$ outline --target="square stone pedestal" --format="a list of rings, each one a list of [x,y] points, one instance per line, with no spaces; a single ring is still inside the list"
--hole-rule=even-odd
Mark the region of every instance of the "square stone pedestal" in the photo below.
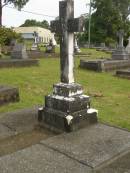
[[[60,83],[53,86],[53,94],[45,97],[45,107],[43,108],[39,108],[39,114],[38,118],[40,122],[42,122],[50,128],[52,129],[52,128],[57,130],[70,132],[78,129],[88,124],[95,123],[97,122],[97,110],[93,109],[90,108],[90,97],[85,95],[83,95],[83,90],[81,86],[81,85],[73,83],[74,84],[68,84]]]

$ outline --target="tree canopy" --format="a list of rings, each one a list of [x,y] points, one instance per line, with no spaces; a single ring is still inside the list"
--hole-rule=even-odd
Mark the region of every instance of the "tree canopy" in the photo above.
[[[9,4],[13,4],[14,6],[15,7],[19,9],[17,10],[19,10],[24,7],[29,0],[0,0],[0,26],[2,26],[2,11],[3,7]]]
[[[41,22],[40,21],[32,20],[27,19],[24,24],[21,25],[21,27],[27,27],[32,26],[36,26],[44,28],[49,29],[49,25],[48,21],[44,20]]]
[[[92,4],[93,12],[91,18],[91,42],[93,43],[97,42],[96,43],[106,42],[108,44],[112,42],[116,42],[117,38],[116,33],[117,33],[119,29],[123,29],[125,31],[126,35],[129,35],[130,29],[130,22],[128,18],[128,17],[130,13],[130,0],[93,0]],[[88,22],[89,18],[86,18],[86,38],[87,40],[88,26]]]

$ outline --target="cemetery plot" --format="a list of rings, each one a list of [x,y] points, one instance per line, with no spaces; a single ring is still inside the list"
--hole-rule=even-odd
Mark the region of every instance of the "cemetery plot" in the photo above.
[[[130,79],[130,69],[126,69],[128,70],[120,70],[116,71],[116,76],[128,79]]]
[[[0,106],[4,104],[10,103],[11,102],[15,102],[19,101],[19,90],[18,89],[13,87],[5,86],[1,85],[3,86],[0,85]]]
[[[88,61],[86,60],[81,60],[80,63],[80,67],[83,68],[91,70],[100,72],[105,71],[117,70],[118,69],[126,68],[130,67],[130,56],[126,50],[125,49],[123,45],[123,42],[124,38],[123,40],[124,33],[121,29],[118,33],[119,40],[119,44],[117,49],[113,52],[112,51],[112,55],[111,59],[107,59],[103,60],[102,59],[96,60],[91,60],[93,61],[89,60]]]
[[[26,47],[22,44],[16,44],[13,49],[11,53],[11,58],[5,59],[1,59],[0,62],[0,68],[9,67],[18,67],[33,66],[38,66],[39,64],[39,60],[37,59],[29,59],[26,51]]]
[[[110,60],[80,60],[80,67],[86,69],[95,71],[100,72],[106,71],[110,71],[119,69],[126,68],[130,67],[130,60],[114,60],[108,59]]]

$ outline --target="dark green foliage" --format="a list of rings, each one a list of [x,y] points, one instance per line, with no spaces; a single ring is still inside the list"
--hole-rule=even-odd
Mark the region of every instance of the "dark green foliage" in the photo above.
[[[22,38],[20,34],[18,34],[11,29],[10,28],[0,27],[0,45],[10,45],[11,41],[15,39],[19,41],[20,43],[22,40]]]
[[[4,0],[4,4],[14,4],[14,6],[18,8],[20,11],[21,7],[22,9],[25,4],[26,6],[26,3],[30,0]]]
[[[130,0],[93,0],[92,5],[93,11],[91,19],[91,43],[99,43],[104,42],[108,45],[111,44],[115,44],[117,41],[117,37],[116,33],[117,33],[119,29],[123,29],[126,34],[126,39],[130,32],[130,23],[128,19],[128,15],[130,14]],[[85,34],[86,36],[86,40],[87,42],[88,23],[88,17],[86,20],[86,25],[87,25]]]
[[[44,28],[49,29],[49,25],[48,21],[44,20],[41,22],[40,21],[32,20],[27,19],[24,24],[21,25],[21,27],[27,27],[32,26],[36,26]]]

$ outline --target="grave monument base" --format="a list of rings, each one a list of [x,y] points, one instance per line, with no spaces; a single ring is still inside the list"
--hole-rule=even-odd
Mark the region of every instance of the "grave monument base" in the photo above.
[[[13,87],[0,85],[0,105],[3,105],[11,102],[15,102],[19,101],[19,90],[18,89]]]
[[[80,66],[81,68],[95,71],[99,72],[108,71],[116,70],[124,68],[129,68],[130,66],[130,59],[124,60],[119,60],[105,59],[107,60],[103,59],[105,60],[101,59],[97,59],[99,60],[80,60]]]
[[[130,69],[126,69],[128,70],[120,70],[116,71],[116,76],[128,79],[130,79]]]
[[[45,97],[45,107],[39,109],[39,121],[42,122],[52,129],[53,126],[57,130],[69,132],[74,131],[85,126],[85,125],[90,124],[97,123],[97,110],[93,109],[90,108],[90,97],[85,95],[83,95],[83,90],[81,86],[81,85],[73,83],[74,84],[68,84],[60,83],[53,86],[54,90],[52,95],[49,95]]]

